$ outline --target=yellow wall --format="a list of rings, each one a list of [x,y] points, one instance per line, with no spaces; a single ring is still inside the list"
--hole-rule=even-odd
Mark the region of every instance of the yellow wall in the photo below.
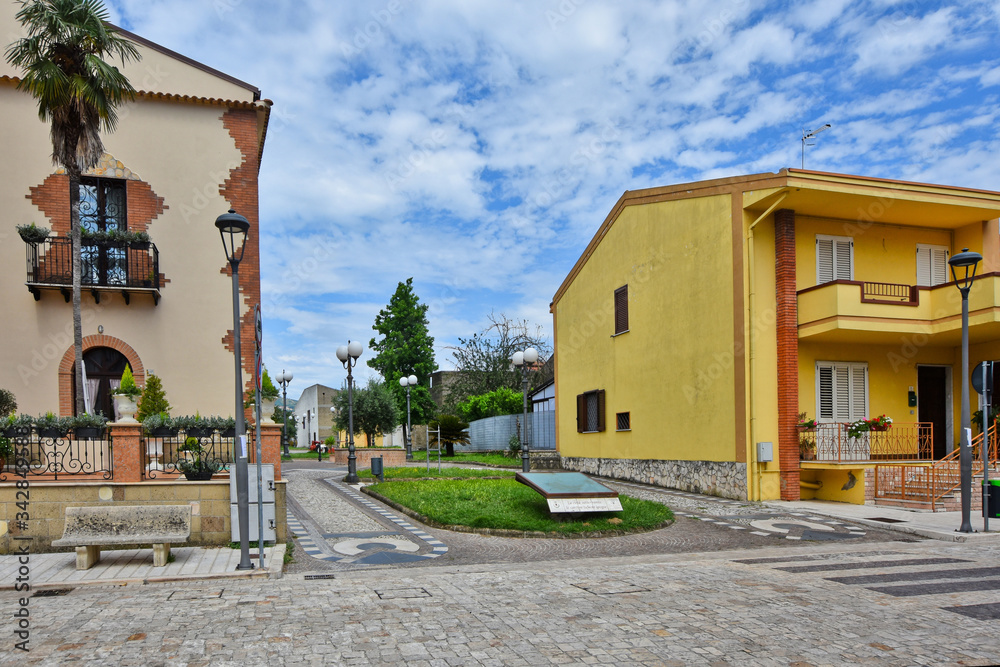
[[[624,209],[556,305],[555,320],[559,370],[557,400],[560,454],[569,457],[735,461],[733,303],[731,200],[728,194],[677,201],[628,206]],[[579,434],[576,423],[576,395],[601,388],[606,392],[606,430],[602,433]],[[614,337],[613,290],[629,284],[629,332]],[[631,432],[615,432],[617,412],[630,412]]]

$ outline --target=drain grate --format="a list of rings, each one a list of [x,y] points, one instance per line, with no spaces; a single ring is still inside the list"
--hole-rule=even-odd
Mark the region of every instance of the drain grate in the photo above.
[[[167,599],[172,601],[181,600],[221,599],[224,589],[214,589],[210,591],[202,591],[198,590],[192,591],[181,590],[171,592]]]
[[[869,520],[876,521],[887,523],[905,523],[905,520],[895,519],[884,517],[873,517]]]
[[[334,574],[311,574],[307,575],[303,575],[305,580],[327,580],[336,578]]]
[[[56,589],[37,590],[31,597],[53,597],[65,595],[75,589],[71,588],[60,588]]]
[[[615,581],[617,582],[601,582],[583,583],[571,584],[574,586],[595,595],[618,595],[630,593],[636,593],[649,592],[649,589],[629,582]]]

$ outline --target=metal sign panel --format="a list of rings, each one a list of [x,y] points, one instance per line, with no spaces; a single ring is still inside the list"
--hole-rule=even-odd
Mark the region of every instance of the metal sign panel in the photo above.
[[[971,382],[976,392],[980,394],[984,394],[984,389],[991,389],[993,378],[993,367],[995,362],[989,361],[976,365],[972,372]],[[985,383],[984,380],[984,366],[986,367],[985,374]]]

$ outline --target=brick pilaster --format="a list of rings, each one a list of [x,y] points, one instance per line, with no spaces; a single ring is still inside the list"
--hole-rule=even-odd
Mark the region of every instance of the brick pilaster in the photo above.
[[[777,376],[778,412],[778,450],[782,500],[800,500],[800,475],[798,437],[796,430],[798,415],[798,349],[795,237],[795,211],[787,209],[775,211],[776,300]]]
[[[142,425],[138,423],[133,424],[109,423],[109,427],[112,439],[113,479],[115,483],[133,483],[143,481]]]
[[[261,424],[261,443],[262,453],[261,462],[264,464],[273,464],[274,468],[275,480],[281,479],[281,438],[282,428],[280,424],[265,424]]]

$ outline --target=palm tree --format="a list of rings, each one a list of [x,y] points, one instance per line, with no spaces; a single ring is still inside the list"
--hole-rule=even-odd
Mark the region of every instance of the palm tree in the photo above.
[[[74,339],[75,357],[76,414],[84,413],[81,307],[81,245],[79,184],[82,173],[97,164],[104,152],[99,130],[114,132],[118,119],[116,109],[121,103],[134,100],[135,90],[119,70],[102,59],[107,55],[117,56],[123,63],[140,58],[137,48],[107,23],[107,13],[100,0],[20,0],[21,7],[16,16],[28,35],[11,44],[6,51],[7,62],[25,71],[17,87],[37,99],[40,119],[51,124],[52,162],[65,168],[70,184]]]

